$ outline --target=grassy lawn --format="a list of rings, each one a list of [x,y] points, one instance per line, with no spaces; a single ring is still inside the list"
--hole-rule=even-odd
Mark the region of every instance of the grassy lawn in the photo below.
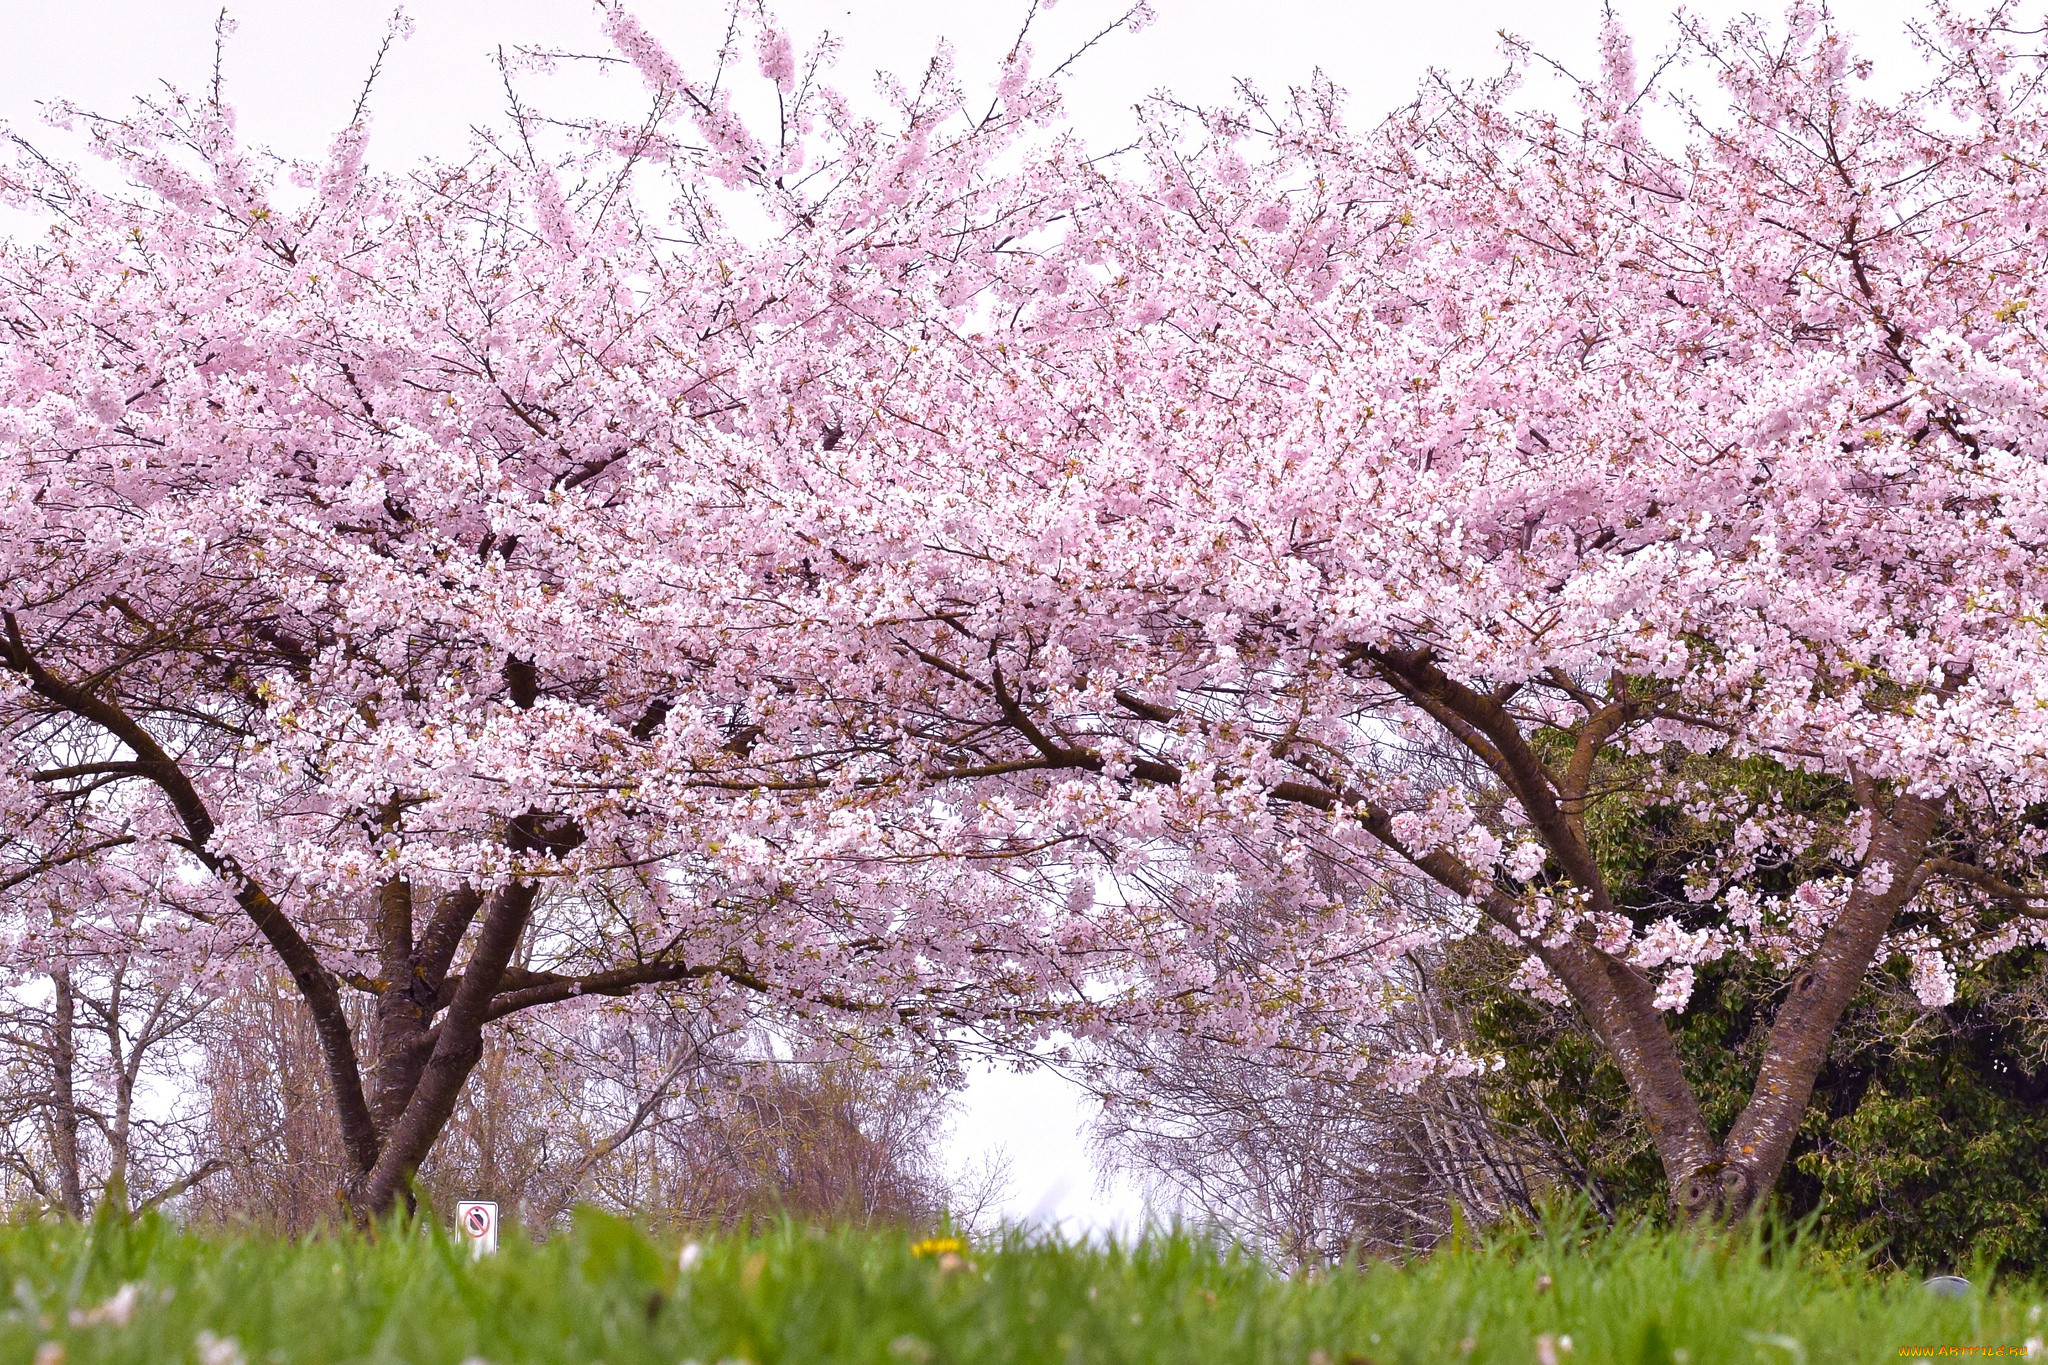
[[[404,1361],[417,1365],[681,1362],[873,1362],[877,1365],[1282,1362],[1292,1365],[1428,1362],[1816,1365],[1820,1362],[1982,1358],[1953,1348],[1975,1345],[2021,1356],[2028,1338],[2048,1334],[2035,1285],[2013,1283],[1943,1301],[1911,1279],[1829,1269],[1792,1254],[1769,1258],[1753,1238],[1707,1244],[1671,1234],[1500,1240],[1480,1249],[1439,1254],[1419,1264],[1292,1279],[1189,1238],[1158,1236],[1119,1250],[1020,1240],[952,1256],[899,1235],[785,1229],[767,1237],[710,1242],[685,1270],[676,1247],[607,1217],[585,1214],[575,1234],[538,1247],[517,1244],[478,1264],[438,1233],[283,1241],[192,1237],[159,1220],[85,1228],[34,1225],[0,1228],[0,1265],[13,1291],[0,1325],[0,1362],[216,1365]]]

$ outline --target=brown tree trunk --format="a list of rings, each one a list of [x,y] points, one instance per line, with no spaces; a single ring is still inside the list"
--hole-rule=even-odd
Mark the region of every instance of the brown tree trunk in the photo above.
[[[485,905],[476,942],[445,1015],[435,1027],[433,1045],[406,1104],[384,1136],[380,1157],[367,1178],[363,1193],[363,1212],[376,1217],[391,1210],[452,1116],[463,1085],[483,1054],[482,1030],[489,1017],[489,1007],[529,921],[539,889],[533,882],[516,882],[495,892]]]
[[[27,679],[32,690],[62,710],[98,726],[137,756],[123,770],[153,782],[186,828],[185,846],[222,882],[285,966],[312,1017],[344,1145],[356,1174],[340,1198],[358,1222],[391,1210],[451,1116],[464,1082],[482,1054],[481,1034],[539,892],[533,883],[514,883],[485,898],[465,887],[442,897],[426,930],[415,938],[412,887],[401,878],[380,886],[376,920],[381,970],[375,1048],[376,1107],[367,1098],[351,1020],[341,1001],[338,981],[284,910],[243,869],[209,845],[217,823],[191,778],[146,728],[106,696],[54,675],[29,650],[12,615],[0,611],[0,662]],[[581,833],[537,811],[512,822],[505,838],[514,851],[563,850],[581,841]],[[434,1025],[455,953],[480,911],[484,919],[474,950],[440,1022]],[[521,709],[533,706],[539,677],[530,661],[512,660],[504,667],[510,698]],[[557,981],[515,1009],[551,997]],[[601,989],[626,988],[625,980],[597,983]]]
[[[364,1096],[360,1068],[351,1027],[333,974],[320,962],[316,952],[268,895],[232,868],[215,867],[231,885],[239,884],[237,899],[285,965],[311,1012],[340,1122],[344,1143],[357,1170],[366,1173],[374,1165],[378,1149],[375,1128]]]
[[[1672,1208],[1686,1217],[1738,1220],[1761,1206],[1778,1182],[1840,1018],[1874,962],[1883,938],[1912,895],[1939,812],[1937,803],[1908,795],[1886,813],[1870,803],[1873,831],[1869,852],[1841,915],[1829,927],[1816,951],[1792,981],[1773,1021],[1771,1036],[1750,1099],[1724,1140],[1714,1141],[1681,1066],[1665,1014],[1654,1007],[1648,982],[1634,968],[1577,943],[1536,949],[1614,1059],[1647,1123],[1664,1169]],[[1511,904],[1487,906],[1494,917],[1512,925]]]
[[[1869,850],[1843,911],[1830,925],[1818,949],[1792,981],[1774,1019],[1770,1041],[1750,1099],[1712,1162],[1696,1171],[1679,1190],[1681,1206],[1690,1214],[1737,1218],[1757,1207],[1776,1186],[1840,1018],[1872,965],[1884,937],[1913,894],[1940,810],[1934,801],[1903,795],[1887,813],[1866,801],[1873,823]]]
[[[1587,946],[1569,942],[1559,947],[1538,947],[1538,956],[1559,980],[1616,1064],[1647,1126],[1675,1206],[1687,1180],[1718,1157],[1719,1148],[1684,1072],[1665,1014],[1654,1006],[1654,990],[1640,971]]]
[[[52,1102],[50,1110],[52,1144],[63,1211],[74,1219],[85,1217],[78,1144],[78,1115],[75,1090],[76,1046],[76,1003],[68,965],[61,965],[52,972],[54,990],[51,1034]]]
[[[485,900],[475,889],[465,885],[440,896],[424,929],[415,936],[415,904],[412,886],[403,879],[393,878],[380,887],[378,907],[379,972],[380,988],[376,1005],[377,1022],[371,1078],[371,1111],[381,1140],[396,1125],[414,1094],[435,1045],[432,1024],[456,950]]]
[[[1679,1062],[1668,1024],[1644,973],[1580,938],[1530,945],[1560,982],[1619,1067],[1648,1125],[1665,1172],[1672,1208],[1690,1217],[1742,1218],[1776,1186],[1836,1027],[1891,925],[1911,897],[1939,814],[1938,802],[1901,794],[1887,811],[1874,783],[1856,778],[1857,798],[1871,820],[1871,840],[1847,904],[1782,1001],[1751,1098],[1725,1140],[1715,1141]],[[1478,691],[1445,675],[1427,651],[1363,650],[1357,655],[1489,768],[1519,803],[1549,852],[1596,915],[1612,914],[1615,905],[1585,830],[1584,814],[1595,766],[1605,746],[1644,710],[1626,676],[1610,678],[1607,705],[1588,694],[1570,765],[1561,774],[1543,763],[1506,709],[1503,694]],[[1495,921],[1519,933],[1518,908],[1510,898],[1440,851],[1418,858],[1394,839],[1389,819],[1366,819],[1371,832],[1445,886],[1480,903]]]

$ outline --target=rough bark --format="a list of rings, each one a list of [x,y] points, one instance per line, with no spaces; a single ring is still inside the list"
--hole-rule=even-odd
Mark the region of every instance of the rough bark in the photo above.
[[[1940,812],[1936,802],[1908,795],[1899,798],[1889,813],[1871,809],[1874,826],[1868,854],[1841,915],[1829,927],[1819,947],[1791,983],[1774,1019],[1770,1041],[1749,1101],[1720,1148],[1716,1161],[1696,1171],[1683,1188],[1681,1203],[1690,1214],[1739,1217],[1757,1206],[1777,1184],[1839,1020],[1873,962],[1884,936],[1913,893]]]
[[[1620,1071],[1647,1126],[1675,1206],[1694,1173],[1714,1162],[1720,1149],[1686,1077],[1665,1014],[1654,1007],[1654,989],[1639,971],[1589,946],[1572,943],[1557,947],[1538,947],[1537,955],[1558,979]]]
[[[388,1211],[406,1187],[452,1115],[464,1083],[482,1055],[482,1034],[492,1000],[528,923],[539,888],[533,882],[516,882],[493,893],[484,909],[478,935],[459,988],[435,1031],[434,1041],[409,1100],[386,1134],[379,1159],[369,1174],[363,1193],[363,1211],[374,1215]]]
[[[128,748],[135,758],[88,765],[60,775],[134,776],[151,782],[167,800],[185,829],[180,843],[224,883],[291,976],[312,1019],[354,1179],[339,1195],[358,1220],[387,1213],[405,1191],[453,1112],[464,1083],[481,1056],[483,1026],[512,1012],[589,990],[617,995],[647,982],[682,979],[715,969],[649,962],[584,978],[522,973],[519,992],[505,993],[506,971],[530,918],[539,887],[518,881],[488,896],[466,885],[440,895],[424,927],[418,925],[412,886],[400,877],[379,887],[374,926],[379,963],[371,1060],[372,1092],[366,1092],[362,1063],[336,978],[282,908],[233,860],[209,845],[217,823],[190,777],[143,725],[97,690],[66,681],[46,669],[26,644],[12,615],[0,612],[0,663],[22,676],[36,693],[60,710],[93,724]],[[573,826],[537,812],[512,822],[505,839],[515,851],[565,851],[583,837]],[[538,676],[530,662],[514,660],[505,667],[508,692],[515,706],[530,707],[538,696]],[[479,915],[483,920],[464,971],[451,977],[455,956]],[[76,1109],[65,1105],[71,1134],[70,1150],[75,1154]],[[123,1071],[123,1114],[133,1083]]]
[[[433,1016],[444,1006],[449,972],[460,941],[484,903],[484,896],[466,884],[439,897],[425,927],[414,937],[415,907],[411,886],[400,879],[394,879],[379,889],[379,963],[376,1012],[377,1024],[371,1083],[372,1111],[380,1137],[392,1129],[411,1100],[434,1046]]]
[[[423,1004],[409,988],[413,950],[413,893],[410,881],[402,877],[391,877],[379,887],[376,918],[379,962],[375,1011],[376,1027],[369,1083],[371,1113],[380,1137],[388,1132],[402,1110],[417,1077],[417,1067],[405,1068],[403,1058],[424,1052],[417,1043],[427,1030],[429,1004]]]
[[[76,1219],[83,1219],[85,1211],[80,1168],[75,1080],[76,1058],[76,1003],[68,964],[53,970],[53,1011],[51,1033],[52,1102],[50,1116],[53,1153],[57,1168],[59,1195],[65,1213]]]
[[[1599,751],[1641,708],[1629,698],[1628,679],[1614,679],[1609,704],[1590,711],[1575,740],[1571,761],[1563,773],[1554,772],[1533,749],[1499,693],[1481,693],[1446,676],[1425,652],[1361,651],[1377,673],[1486,764],[1518,802],[1569,881],[1596,915],[1613,915],[1614,901],[1584,828],[1583,812]],[[1682,1068],[1666,1018],[1654,1005],[1655,990],[1642,972],[1576,936],[1560,943],[1532,943],[1531,947],[1564,988],[1621,1071],[1649,1129],[1675,1203],[1697,1171],[1712,1164],[1720,1153]],[[1459,868],[1459,877],[1432,872],[1439,882],[1482,904],[1492,920],[1520,933],[1517,906],[1497,889]],[[1391,843],[1390,821],[1386,834],[1374,833]]]

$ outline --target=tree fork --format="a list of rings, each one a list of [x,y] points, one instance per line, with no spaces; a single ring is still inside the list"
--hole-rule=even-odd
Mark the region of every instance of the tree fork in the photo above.
[[[482,1055],[482,1033],[490,1003],[530,918],[539,887],[531,881],[519,881],[494,892],[482,916],[482,924],[460,988],[438,1027],[435,1043],[402,1114],[388,1131],[380,1154],[365,1183],[360,1216],[379,1216],[390,1210],[451,1117],[464,1083]]]
[[[1819,947],[1793,981],[1773,1021],[1771,1039],[1750,1098],[1712,1161],[1688,1178],[1682,1203],[1689,1214],[1739,1218],[1754,1209],[1777,1184],[1840,1018],[1872,965],[1885,934],[1914,893],[1940,811],[1937,801],[1902,794],[1889,814],[1868,806],[1875,826],[1871,846],[1842,914],[1831,922]]]

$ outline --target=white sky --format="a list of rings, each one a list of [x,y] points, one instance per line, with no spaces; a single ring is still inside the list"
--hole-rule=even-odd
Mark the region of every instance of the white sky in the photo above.
[[[1591,72],[1601,0],[1259,0],[1155,0],[1156,24],[1136,37],[1118,36],[1086,57],[1068,97],[1069,114],[1093,144],[1119,146],[1134,101],[1167,86],[1195,101],[1220,101],[1240,76],[1276,94],[1320,67],[1352,92],[1354,122],[1403,103],[1428,68],[1475,76],[1497,69],[1497,32],[1509,28],[1573,70]],[[35,140],[63,144],[38,125],[37,101],[58,98],[108,113],[166,80],[197,93],[211,81],[215,0],[0,0],[0,119]],[[583,0],[410,0],[415,33],[392,52],[373,97],[372,163],[390,170],[427,155],[459,156],[473,124],[496,122],[505,102],[490,54],[502,44],[603,51],[594,8]],[[239,28],[226,50],[226,93],[239,109],[242,138],[294,157],[316,157],[350,114],[391,12],[384,0],[230,0]],[[1141,1210],[1129,1187],[1100,1191],[1080,1138],[1082,1097],[1057,1076],[993,1073],[976,1078],[952,1142],[956,1161],[967,1162],[1000,1145],[1014,1163],[1008,1215],[1058,1218],[1072,1231],[1131,1226]],[[775,9],[801,49],[827,29],[846,42],[833,83],[859,96],[878,67],[914,74],[942,35],[953,40],[970,81],[1006,51],[1025,10],[1019,0],[783,0]],[[725,0],[641,0],[633,9],[689,70],[703,70],[724,26]],[[1034,27],[1034,49],[1042,70],[1124,8],[1113,0],[1065,0]],[[1902,54],[1901,28],[1922,6],[1900,0],[1836,0],[1833,9],[1882,64]],[[1668,5],[1616,0],[1646,57],[1666,42]],[[1778,0],[1696,0],[1692,12],[1717,20],[1748,10],[1778,13]],[[542,105],[574,110],[559,88]]]

